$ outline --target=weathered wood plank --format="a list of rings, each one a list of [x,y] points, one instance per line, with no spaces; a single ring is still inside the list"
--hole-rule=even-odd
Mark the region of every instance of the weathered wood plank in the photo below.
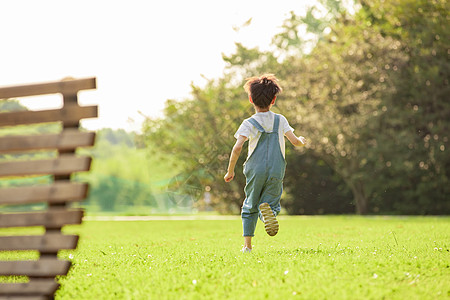
[[[75,249],[77,245],[78,241],[78,235],[65,235],[58,233],[48,233],[43,235],[15,236],[0,236],[0,251],[27,250],[37,250],[41,252],[56,252],[61,249]]]
[[[91,146],[94,144],[95,136],[95,132],[83,132],[73,129],[68,129],[59,134],[47,134],[27,136],[10,136],[0,137],[0,153],[23,151],[52,149],[63,150],[76,149],[74,148],[81,147]]]
[[[60,109],[36,111],[22,111],[14,112],[0,113],[0,126],[7,126],[23,124],[45,123],[50,122],[57,122],[61,121],[65,123],[71,123],[75,124],[79,122],[79,120],[86,118],[95,118],[98,114],[98,106],[89,106],[67,105]]]
[[[65,209],[61,209],[57,210],[54,210],[42,212],[22,213],[18,213],[0,214],[0,228],[18,227],[39,226],[43,226],[47,228],[59,228],[65,225],[81,224],[84,213],[82,209],[67,210]]]
[[[66,181],[58,181],[50,185],[30,186],[4,188],[0,188],[0,205],[9,204],[17,205],[35,203],[46,202],[50,203],[71,202],[82,200],[87,197],[88,187],[88,183],[82,183]]]
[[[59,275],[66,275],[71,265],[71,262],[62,260],[48,258],[42,259],[35,261],[0,261],[0,275],[5,276],[21,276],[46,277],[53,277]]]
[[[44,279],[39,279],[31,278],[29,282],[25,283],[6,283],[0,284],[0,300],[2,295],[18,296],[23,295],[21,296],[40,295],[53,295],[59,287],[59,284],[55,282],[54,278]],[[16,298],[9,298],[12,299],[18,299]],[[23,299],[28,299],[27,297]]]
[[[39,95],[60,93],[63,94],[76,94],[78,91],[83,90],[96,89],[96,78],[86,78],[82,79],[65,80],[53,82],[33,84],[16,86],[4,87],[0,88],[0,99],[7,98],[12,98]]]
[[[82,156],[78,157],[71,155],[65,155],[67,156],[62,156],[56,159],[44,160],[21,161],[5,162],[0,162],[0,176],[15,176],[38,175],[46,174],[61,175],[67,175],[76,172],[87,171],[90,169],[91,159],[90,157]]]
[[[0,300],[48,300],[53,299],[55,298],[50,296],[52,295],[38,295],[16,296],[4,296],[0,295]],[[0,287],[1,289],[1,284]]]

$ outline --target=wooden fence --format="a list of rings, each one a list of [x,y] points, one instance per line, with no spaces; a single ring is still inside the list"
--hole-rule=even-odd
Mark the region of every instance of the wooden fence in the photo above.
[[[62,131],[52,134],[14,135],[0,135],[0,179],[34,178],[38,175],[49,175],[49,183],[0,188],[0,228],[43,226],[45,230],[43,235],[4,236],[0,234],[0,252],[9,251],[34,250],[39,252],[39,260],[12,260],[0,261],[0,289],[0,299],[53,299],[59,285],[54,278],[59,275],[66,275],[70,268],[72,262],[58,259],[57,254],[60,249],[75,249],[78,242],[78,235],[63,235],[61,229],[64,225],[82,223],[83,209],[71,209],[68,204],[86,199],[89,184],[71,181],[71,174],[75,172],[89,171],[91,162],[91,157],[75,155],[76,147],[93,146],[96,133],[79,131],[79,119],[97,117],[97,106],[78,106],[77,94],[79,90],[96,89],[96,78],[88,78],[29,85],[0,88],[0,99],[4,99],[49,94],[62,94],[63,102],[62,108],[42,111],[21,111],[0,113],[0,127],[7,128],[20,125],[56,122],[62,125]],[[45,203],[46,209],[35,211],[2,213],[1,207]],[[51,158],[41,159],[21,159],[23,153],[37,153],[43,150],[54,154]],[[6,280],[10,276],[27,276],[29,282],[15,283],[11,280]],[[5,159],[6,155],[14,159]]]

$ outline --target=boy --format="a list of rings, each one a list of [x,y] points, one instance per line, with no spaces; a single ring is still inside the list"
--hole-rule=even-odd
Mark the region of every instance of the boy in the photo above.
[[[282,90],[273,74],[265,74],[261,76],[248,78],[244,88],[248,94],[250,103],[254,106],[256,113],[251,117],[243,121],[235,135],[237,140],[232,150],[227,172],[223,179],[229,183],[235,176],[234,169],[245,141],[249,140],[248,155],[244,167],[244,174],[246,178],[245,192],[246,196],[242,208],[241,214],[243,226],[244,245],[242,252],[251,252],[252,248],[251,242],[259,216],[264,223],[266,232],[271,236],[276,235],[279,227],[276,216],[280,211],[280,200],[282,192],[282,182],[286,171],[284,135],[295,146],[304,146],[306,142],[305,138],[301,136],[297,138],[285,117],[270,111],[275,102],[277,94]]]

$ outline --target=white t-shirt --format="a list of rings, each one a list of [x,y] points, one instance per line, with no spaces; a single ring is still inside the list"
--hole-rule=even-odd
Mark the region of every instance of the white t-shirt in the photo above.
[[[237,131],[234,136],[237,139],[241,135],[246,137],[249,139],[248,156],[246,157],[250,157],[256,147],[261,134],[246,118],[242,123]],[[273,128],[274,120],[275,113],[270,111],[266,112],[259,112],[251,116],[263,127],[266,132],[272,132]],[[279,141],[281,152],[285,158],[285,143],[284,136],[286,132],[295,130],[289,125],[287,119],[282,115],[278,115],[280,116],[279,131]]]

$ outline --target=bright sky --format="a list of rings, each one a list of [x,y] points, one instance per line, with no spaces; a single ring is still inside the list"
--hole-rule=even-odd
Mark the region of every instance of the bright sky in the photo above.
[[[202,75],[208,78],[218,78],[222,73],[226,64],[222,61],[222,53],[231,54],[235,49],[235,41],[250,47],[258,46],[262,49],[268,49],[273,36],[280,31],[283,20],[288,17],[291,10],[301,15],[311,0],[244,0],[215,1],[211,0],[118,1],[108,0],[80,0],[76,1],[48,0],[5,0],[0,2],[0,33],[2,44],[0,48],[0,86],[53,81],[69,76],[77,78],[97,77],[97,90],[82,92],[78,96],[81,105],[99,104],[99,118],[95,120],[85,120],[82,125],[92,130],[107,127],[139,131],[143,118],[138,111],[148,116],[160,116],[166,99],[182,99],[190,97],[190,84],[203,85]],[[60,106],[60,96],[23,98],[22,103],[31,109],[41,109]],[[232,27],[240,26],[252,17],[251,25],[236,31]]]

